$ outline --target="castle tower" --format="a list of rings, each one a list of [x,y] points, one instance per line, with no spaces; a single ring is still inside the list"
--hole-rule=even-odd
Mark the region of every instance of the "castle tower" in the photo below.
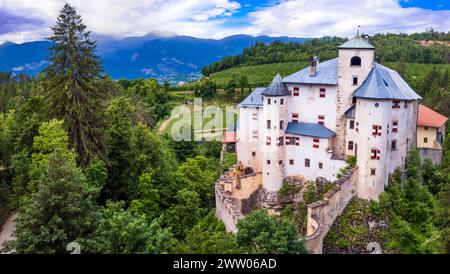
[[[263,140],[261,149],[263,161],[262,165],[263,179],[263,188],[269,196],[277,196],[275,195],[270,195],[278,192],[281,188],[283,183],[284,177],[285,140],[284,136],[288,121],[287,118],[288,100],[290,93],[287,87],[282,82],[281,76],[278,73],[270,85],[262,92],[263,98],[263,115],[264,119],[263,124],[262,134],[260,135]]]
[[[364,81],[374,65],[375,53],[375,48],[369,43],[367,39],[361,37],[358,32],[356,36],[339,47],[338,66],[338,79],[337,102],[336,131],[337,135],[335,139],[334,149],[334,153],[340,155],[345,155],[345,145],[346,127],[345,112],[353,105],[353,93]]]
[[[355,125],[356,135],[355,146],[358,168],[357,193],[360,198],[372,200],[377,200],[387,184],[389,174],[394,172],[398,168],[404,171],[408,151],[415,146],[416,140],[417,116],[418,102],[421,98],[407,84],[398,73],[379,64],[375,64],[363,84],[358,88],[354,94],[356,104],[355,113]]]

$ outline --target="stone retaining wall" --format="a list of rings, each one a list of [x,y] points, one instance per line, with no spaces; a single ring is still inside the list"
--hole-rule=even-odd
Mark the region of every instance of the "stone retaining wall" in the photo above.
[[[351,198],[353,198],[356,194],[357,168],[350,170],[338,180],[335,182],[336,186],[331,190],[324,194],[324,199],[308,205],[307,214],[307,231],[306,244],[311,253],[322,253],[323,240],[327,234],[330,228],[337,217],[341,215]]]

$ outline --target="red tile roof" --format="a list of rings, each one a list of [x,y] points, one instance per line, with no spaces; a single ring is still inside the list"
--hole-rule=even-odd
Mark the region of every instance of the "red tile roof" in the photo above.
[[[423,105],[419,105],[418,124],[418,126],[423,126],[439,128],[443,126],[446,122],[448,118],[442,115]]]
[[[223,136],[222,137],[222,143],[235,143],[237,139],[236,136],[236,132],[224,132]]]

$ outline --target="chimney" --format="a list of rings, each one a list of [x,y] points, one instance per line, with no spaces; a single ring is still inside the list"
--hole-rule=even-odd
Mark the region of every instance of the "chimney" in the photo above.
[[[310,64],[310,76],[314,76],[316,75],[317,67],[317,66],[319,62],[319,60],[317,56],[313,56],[311,59]]]

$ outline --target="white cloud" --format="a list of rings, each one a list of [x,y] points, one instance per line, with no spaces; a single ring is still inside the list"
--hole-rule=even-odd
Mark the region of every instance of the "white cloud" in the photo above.
[[[11,14],[16,17],[29,19],[37,24],[29,24],[7,32],[0,32],[0,42],[5,41],[21,42],[42,39],[50,34],[50,26],[54,25],[60,9],[66,1],[75,6],[83,18],[85,23],[95,34],[121,37],[128,36],[141,36],[151,32],[172,33],[207,38],[219,38],[235,34],[263,34],[276,36],[283,35],[302,37],[320,37],[326,35],[353,36],[358,25],[362,25],[362,32],[372,34],[378,32],[410,32],[423,31],[429,27],[443,31],[450,31],[450,11],[435,11],[416,8],[402,8],[397,0],[272,0],[248,14],[248,25],[223,24],[237,19],[232,17],[242,7],[237,0],[45,0],[0,0],[0,14]]]
[[[404,32],[409,33],[422,31],[432,26],[435,30],[450,31],[450,11],[435,11],[416,8],[402,8],[397,0],[348,0],[344,1],[328,0],[284,0],[272,6],[260,9],[249,14],[253,33],[272,35],[285,35],[303,37],[319,37],[327,35],[350,36],[355,35],[357,26],[361,24],[363,33],[372,34],[378,32]]]
[[[239,3],[233,0],[114,0],[67,0],[70,4],[74,5],[82,16],[87,27],[98,35],[108,35],[121,37],[128,36],[140,36],[155,31],[169,31],[181,34],[203,37],[215,36],[219,37],[230,34],[230,30],[221,28],[223,18],[229,16],[241,7]],[[0,35],[0,41],[5,40],[20,42],[27,40],[33,40],[37,37],[42,38],[50,33],[50,26],[54,25],[59,11],[66,1],[62,0],[0,0],[0,10],[20,17],[38,20],[43,22],[43,26],[39,26],[35,29],[24,31],[13,31]]]

